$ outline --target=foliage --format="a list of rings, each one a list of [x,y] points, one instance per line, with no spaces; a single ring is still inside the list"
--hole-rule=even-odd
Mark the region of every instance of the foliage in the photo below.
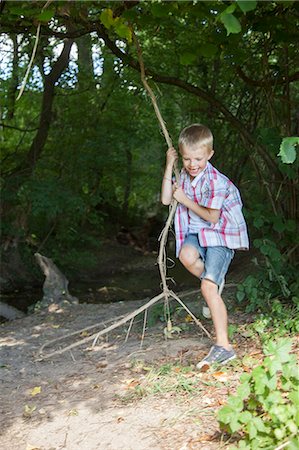
[[[298,212],[292,200],[296,193],[298,158],[294,161],[296,145],[296,105],[298,93],[292,68],[298,55],[296,42],[297,10],[296,2],[267,2],[239,0],[235,1],[179,2],[175,1],[127,2],[51,2],[45,6],[38,2],[20,1],[3,3],[0,19],[1,31],[1,127],[3,220],[1,224],[4,243],[17,242],[22,252],[25,247],[32,253],[40,247],[59,262],[66,255],[77,255],[89,242],[91,247],[102,238],[107,229],[113,237],[119,227],[140,224],[154,214],[164,215],[159,208],[159,193],[164,161],[165,145],[150,103],[141,85],[136,52],[131,33],[132,26],[140,42],[149,82],[158,96],[158,102],[175,145],[180,129],[187,124],[200,121],[212,127],[215,138],[215,156],[212,162],[240,187],[246,210],[251,238],[265,242],[259,246],[266,260],[266,281],[256,280],[263,294],[252,303],[267,302],[276,297],[291,298],[293,267],[285,265],[285,253],[294,247],[296,232],[294,228]],[[48,112],[50,127],[32,167],[28,171],[28,160],[42,126],[40,121],[44,97],[48,93],[47,76],[56,63],[62,44],[67,38],[74,40],[68,65],[55,85],[55,93],[52,110]],[[31,57],[38,24],[41,25],[37,52],[25,90],[20,100],[15,101]],[[280,260],[273,254],[278,252],[282,255]]]
[[[265,344],[263,349],[266,356],[262,364],[254,368],[251,374],[243,374],[236,394],[229,397],[226,405],[219,410],[218,419],[222,429],[233,435],[237,433],[242,437],[237,446],[232,448],[257,450],[262,449],[273,449],[284,441],[291,444],[286,448],[296,448],[296,437],[299,425],[298,419],[298,368],[295,355],[291,353],[292,343],[290,339],[285,338],[276,341],[272,340]]]
[[[280,151],[277,156],[281,157],[283,163],[288,164],[293,164],[296,159],[296,148],[299,144],[299,137],[287,137],[282,140],[280,147]]]
[[[295,305],[291,306],[283,303],[277,299],[273,300],[270,311],[261,313],[255,321],[252,326],[253,331],[259,334],[258,335],[263,343],[273,337],[291,335],[295,334],[299,332],[299,323],[298,319],[299,309],[299,298],[294,296],[292,300]]]
[[[291,304],[295,302],[299,291],[299,287],[296,267],[287,263],[286,259],[280,252],[278,247],[273,241],[266,239],[258,239],[254,241],[255,247],[259,249],[261,253],[260,259],[256,258],[254,260],[257,269],[255,273],[248,276],[245,279],[238,287],[236,296],[238,301],[244,304],[246,301],[246,312],[261,311],[268,311],[272,306],[275,299],[283,301],[289,300]]]

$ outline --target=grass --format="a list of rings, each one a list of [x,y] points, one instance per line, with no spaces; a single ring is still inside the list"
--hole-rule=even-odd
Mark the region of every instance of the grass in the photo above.
[[[170,394],[174,398],[191,398],[199,395],[202,396],[202,391],[206,391],[210,387],[218,388],[223,387],[223,383],[213,377],[213,373],[205,374],[197,371],[194,366],[183,366],[176,363],[166,363],[159,366],[147,366],[141,361],[135,361],[132,366],[132,372],[138,373],[138,377],[125,381],[126,385],[126,393],[117,397],[122,403],[127,404],[148,396],[165,395]],[[227,383],[230,383],[229,378]]]

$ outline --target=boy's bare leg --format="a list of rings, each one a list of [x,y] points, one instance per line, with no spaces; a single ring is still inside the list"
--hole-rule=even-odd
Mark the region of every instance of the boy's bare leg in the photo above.
[[[204,264],[200,257],[199,253],[198,252],[194,246],[190,245],[184,245],[181,250],[180,253],[179,258],[181,262],[189,272],[196,276],[199,279],[204,269]]]
[[[228,350],[230,350],[231,346],[228,339],[228,325],[227,312],[226,307],[221,297],[218,293],[218,286],[210,280],[204,279],[203,278],[201,286],[201,291],[204,298],[207,303],[209,308],[211,312],[213,323],[215,328],[216,336],[216,344],[223,347]]]

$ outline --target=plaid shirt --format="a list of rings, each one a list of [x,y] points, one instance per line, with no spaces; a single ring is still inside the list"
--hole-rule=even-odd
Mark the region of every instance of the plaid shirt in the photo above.
[[[198,216],[198,234],[199,242],[202,247],[219,246],[224,246],[231,249],[239,249],[246,250],[249,248],[249,244],[246,224],[242,211],[242,203],[239,191],[236,187],[226,176],[222,174],[208,162],[204,171],[191,182],[190,177],[184,169],[181,172],[180,183],[186,195],[193,201],[203,207],[220,210],[220,215],[218,223],[214,224],[203,219]],[[175,215],[176,249],[178,255],[185,238],[189,231],[190,220],[189,211],[184,205],[179,203]]]

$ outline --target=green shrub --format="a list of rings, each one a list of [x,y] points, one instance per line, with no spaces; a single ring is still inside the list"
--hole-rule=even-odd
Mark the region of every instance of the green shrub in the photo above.
[[[269,311],[273,304],[273,300],[277,299],[286,301],[290,304],[296,303],[296,296],[298,295],[299,287],[296,267],[288,263],[280,251],[276,243],[268,239],[256,239],[253,244],[259,251],[261,255],[259,259],[255,258],[254,261],[257,267],[257,271],[252,275],[247,276],[242,284],[239,285],[236,296],[239,303],[247,303],[246,312],[261,311]]]
[[[218,417],[221,429],[240,439],[237,447],[231,447],[231,450],[238,449],[258,450],[263,449],[272,450],[282,443],[286,443],[286,449],[296,449],[296,437],[299,425],[298,367],[295,355],[291,353],[292,340],[286,337],[276,341],[272,340],[265,344],[263,349],[266,356],[262,364],[254,368],[251,374],[243,374],[236,394],[229,397],[226,405],[219,410]]]

